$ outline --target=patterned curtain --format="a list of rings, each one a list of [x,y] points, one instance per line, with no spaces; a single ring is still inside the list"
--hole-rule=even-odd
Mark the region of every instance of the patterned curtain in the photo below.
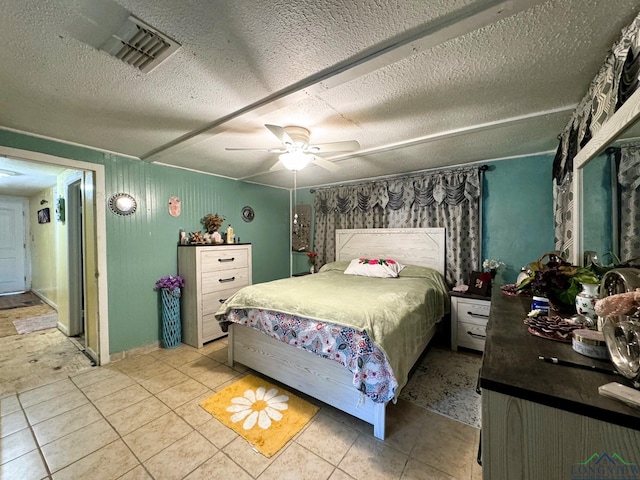
[[[640,51],[640,13],[629,26],[624,29],[619,40],[612,48],[600,70],[591,83],[587,92],[574,112],[570,120],[559,137],[559,144],[554,161],[553,170],[554,220],[555,249],[566,254],[571,252],[573,241],[571,210],[573,205],[572,192],[572,181],[573,159],[581,149],[624,102],[633,94],[639,83],[640,65],[638,58]]]
[[[446,231],[446,280],[451,285],[467,283],[471,272],[478,268],[480,256],[481,172],[479,168],[442,171],[380,181],[318,190],[315,194],[315,224],[314,247],[318,254],[319,263],[324,264],[335,260],[335,230],[350,228],[417,228],[444,227]]]
[[[634,145],[621,147],[621,156],[618,174],[618,181],[620,185],[620,257],[622,261],[630,260],[640,256],[640,145]]]

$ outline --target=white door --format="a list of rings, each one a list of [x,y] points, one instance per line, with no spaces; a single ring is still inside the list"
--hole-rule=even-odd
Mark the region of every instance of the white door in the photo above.
[[[26,201],[19,198],[0,197],[0,294],[5,293],[22,292],[26,290],[26,269],[25,213],[26,207]]]

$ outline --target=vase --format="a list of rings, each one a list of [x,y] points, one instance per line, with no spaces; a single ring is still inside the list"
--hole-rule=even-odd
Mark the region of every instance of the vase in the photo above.
[[[605,341],[613,364],[618,372],[633,383],[636,388],[640,388],[640,318],[623,315],[621,316],[609,316],[604,318],[603,330]]]
[[[180,301],[181,291],[179,287],[173,289],[165,288],[161,289],[162,309],[162,333],[163,347],[167,349],[175,348],[179,346],[181,341]]]
[[[314,264],[310,264],[310,268],[309,270],[311,274],[315,273],[315,266]]]
[[[598,316],[595,311],[595,304],[598,299],[598,292],[599,284],[586,284],[582,284],[582,291],[576,295],[575,304],[577,313],[585,316],[594,320],[598,320]]]

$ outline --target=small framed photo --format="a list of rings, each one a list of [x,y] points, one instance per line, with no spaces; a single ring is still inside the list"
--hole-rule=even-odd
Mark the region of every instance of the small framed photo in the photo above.
[[[475,271],[471,273],[470,278],[469,287],[467,292],[473,294],[484,296],[488,296],[490,291],[492,277],[490,272],[475,272]]]
[[[49,223],[50,221],[50,209],[48,208],[44,208],[42,209],[37,211],[37,216],[39,225],[40,224]]]

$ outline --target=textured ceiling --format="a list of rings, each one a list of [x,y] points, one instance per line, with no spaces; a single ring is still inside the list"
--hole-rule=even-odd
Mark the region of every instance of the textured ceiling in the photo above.
[[[226,151],[226,147],[278,148],[281,144],[263,125],[300,125],[311,130],[311,144],[357,139],[361,150],[328,158],[341,167],[334,173],[312,165],[298,173],[298,186],[314,186],[555,150],[557,137],[603,61],[608,50],[638,12],[638,0],[507,0],[399,1],[276,0],[268,2],[194,0],[186,3],[175,0],[4,0],[0,22],[0,126],[174,166],[287,188],[293,185],[290,171],[268,171],[278,156],[268,152]],[[182,44],[180,49],[151,72],[144,74],[97,48],[130,13]]]

